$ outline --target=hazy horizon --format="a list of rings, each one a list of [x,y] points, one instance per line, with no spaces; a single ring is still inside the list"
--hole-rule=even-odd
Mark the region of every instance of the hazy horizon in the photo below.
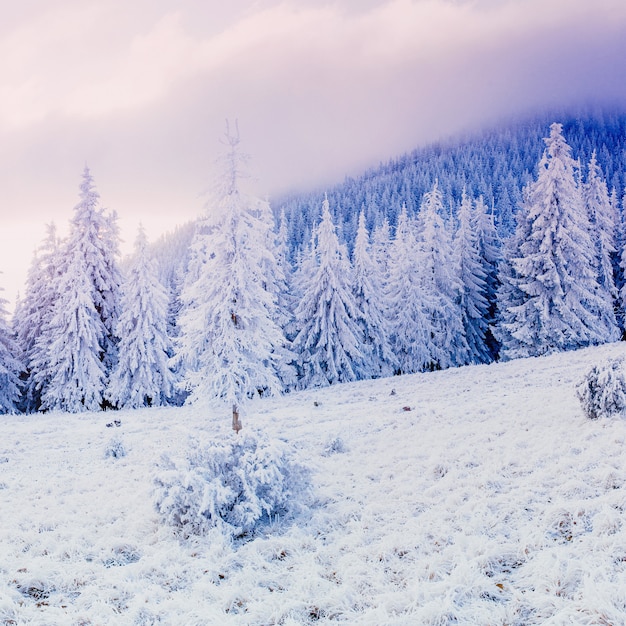
[[[244,150],[251,154],[258,195],[276,198],[286,192],[328,186],[417,147],[532,112],[587,104],[624,106],[626,102],[626,5],[620,0],[598,0],[594,5],[578,0],[336,0],[238,0],[228,4],[187,0],[178,2],[139,0],[130,6],[120,1],[39,0],[8,7],[0,28],[0,94],[0,206],[2,221],[0,248],[0,283],[11,302],[23,284],[34,248],[43,239],[45,222],[54,221],[63,230],[78,200],[78,187],[85,162],[90,165],[103,205],[118,212],[126,249],[133,242],[138,222],[142,222],[151,238],[200,214],[227,118],[239,120]]]

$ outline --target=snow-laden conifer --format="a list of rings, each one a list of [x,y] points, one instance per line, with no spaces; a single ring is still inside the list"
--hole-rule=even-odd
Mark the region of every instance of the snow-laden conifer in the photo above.
[[[618,295],[615,283],[613,257],[616,251],[616,235],[618,223],[618,216],[611,201],[608,190],[596,158],[595,149],[588,164],[587,180],[582,189],[583,199],[591,229],[591,238],[594,245],[594,256],[598,285],[599,307],[597,313],[600,325],[606,329],[607,340],[616,340],[619,336],[619,331],[615,314],[615,306]]]
[[[442,194],[436,182],[433,189],[424,195],[419,217],[421,228],[419,243],[420,253],[420,273],[422,286],[424,313],[428,321],[430,333],[427,349],[429,356],[427,366],[432,369],[436,369],[462,365],[469,362],[469,350],[465,335],[461,313],[460,300],[462,286],[458,276],[458,270],[454,261],[451,237],[447,223],[443,219],[444,208]]]
[[[185,387],[191,393],[189,401],[194,402],[204,396],[221,398],[233,407],[233,428],[239,429],[238,413],[241,404],[256,393],[273,394],[283,390],[278,371],[285,339],[277,321],[275,289],[268,287],[264,270],[275,263],[274,252],[268,246],[272,224],[268,222],[271,212],[264,201],[244,192],[240,187],[246,158],[240,153],[238,132],[234,134],[227,131],[226,140],[228,150],[223,160],[221,176],[217,181],[214,200],[207,205],[205,218],[199,222],[192,248],[189,272],[181,295],[182,309],[179,321],[178,361],[185,371]]]
[[[497,321],[497,301],[499,285],[499,266],[502,258],[501,243],[495,226],[493,213],[487,207],[482,196],[475,201],[472,217],[472,225],[476,234],[479,258],[485,274],[486,289],[485,296],[487,300],[487,309],[485,317],[487,324],[485,340],[490,360],[498,359],[499,351],[499,344],[495,336],[495,328]]]
[[[462,199],[458,214],[458,226],[454,241],[455,254],[461,285],[459,305],[466,339],[469,350],[469,358],[472,363],[487,363],[492,359],[486,343],[486,335],[488,327],[487,315],[488,311],[486,272],[480,259],[478,239],[472,223],[473,202],[463,189]]]
[[[300,386],[304,388],[324,386],[335,383],[356,380],[363,369],[363,355],[359,347],[362,342],[361,330],[357,324],[358,310],[351,290],[352,278],[352,269],[344,246],[340,245],[330,211],[327,197],[322,204],[322,218],[317,230],[305,276],[310,277],[307,284],[302,284],[303,292],[295,312],[297,333],[293,343],[301,376]]]
[[[116,330],[121,310],[121,291],[122,277],[118,262],[120,254],[120,233],[117,212],[103,210],[101,214],[103,219],[103,224],[100,232],[101,246],[100,255],[101,253],[103,271],[100,275],[100,280],[96,280],[96,307],[99,311],[104,326],[106,331],[103,344],[105,369],[107,374],[115,368],[117,360],[117,344],[119,340]],[[97,265],[93,264],[94,276],[98,276]]]
[[[19,349],[15,337],[15,333],[9,322],[6,299],[0,297],[0,414],[12,414],[17,412],[20,399],[20,376],[23,366],[19,358]]]
[[[110,376],[106,397],[111,404],[120,408],[133,408],[164,405],[173,394],[174,376],[169,368],[168,361],[172,351],[171,343],[167,335],[167,315],[168,297],[166,289],[159,281],[156,263],[149,251],[145,231],[141,226],[136,240],[134,258],[123,283],[121,311],[115,334],[119,337],[117,366]]]
[[[420,257],[418,253],[414,222],[408,218],[406,204],[399,215],[394,239],[391,244],[389,256],[389,275],[387,289],[387,316],[391,324],[391,348],[397,361],[397,371],[402,374],[422,371],[430,362],[427,346],[431,333],[429,322],[425,315],[424,298],[419,269]]]
[[[104,334],[99,340],[103,353],[105,372],[109,372],[115,364],[117,339],[115,329],[119,315],[119,306],[121,291],[121,275],[118,264],[119,250],[119,230],[117,214],[113,211],[108,211],[99,206],[99,197],[90,171],[87,165],[84,169],[80,186],[80,201],[74,210],[70,226],[70,234],[65,246],[66,250],[77,248],[80,252],[90,284],[90,294],[104,328]]]
[[[49,325],[58,290],[57,284],[60,262],[58,257],[59,245],[55,224],[48,224],[46,228],[46,237],[35,252],[28,271],[25,292],[15,316],[15,327],[21,358],[24,364],[23,409],[27,412],[37,411],[40,405],[41,390],[46,387],[49,379],[50,371],[48,360],[48,349],[50,341]]]
[[[267,245],[275,251],[270,259],[271,263],[265,282],[275,295],[275,322],[282,329],[283,337],[283,346],[276,346],[276,362],[278,374],[285,389],[292,389],[297,384],[297,371],[295,365],[296,356],[293,351],[291,341],[295,334],[295,324],[294,313],[296,302],[293,292],[293,274],[289,259],[288,225],[283,211],[281,216],[280,225],[277,233],[270,232],[271,238]]]
[[[292,270],[290,262],[288,227],[287,221],[283,210],[281,214],[279,227],[275,237],[275,260],[279,272],[276,277],[277,296],[278,322],[285,332],[288,337],[289,335],[288,329],[293,326],[293,311],[295,307],[295,299],[292,292]]]
[[[47,386],[41,390],[41,409],[46,410],[60,410],[74,413],[101,408],[106,377],[103,361],[102,342],[106,332],[93,298],[93,282],[88,274],[83,251],[78,246],[66,247],[65,265],[58,282],[59,291],[49,326],[50,338],[47,353],[49,368]]]
[[[626,193],[625,191],[622,201],[621,211],[618,211],[618,223],[617,230],[618,236],[616,256],[616,262],[617,274],[616,287],[618,291],[618,315],[623,338],[626,333]]]
[[[390,262],[391,238],[391,231],[388,219],[384,219],[381,225],[374,229],[371,239],[371,255],[378,268],[378,272],[384,285],[386,285],[388,279]]]
[[[115,342],[114,329],[119,309],[120,276],[116,259],[119,236],[116,216],[99,207],[99,198],[89,168],[85,167],[80,186],[80,198],[70,222],[70,231],[59,252],[59,269],[56,283],[57,295],[46,333],[45,354],[41,354],[42,366],[38,366],[37,379],[41,395],[41,409],[57,409],[73,412],[99,409],[102,405],[108,369],[115,361]]]
[[[546,140],[546,149],[540,162],[537,180],[530,185],[525,195],[523,211],[525,215],[517,228],[528,229],[527,237],[518,236],[519,247],[510,261],[514,274],[511,278],[519,292],[521,301],[507,304],[508,314],[503,321],[503,327],[508,336],[504,352],[506,358],[533,356],[609,341],[613,334],[602,322],[597,312],[601,309],[594,260],[594,246],[589,233],[589,222],[576,179],[576,165],[571,156],[571,150],[563,137],[561,124],[554,123]]]
[[[357,233],[353,253],[353,266],[354,270],[353,287],[357,311],[357,322],[361,328],[363,341],[361,348],[364,358],[364,367],[360,377],[369,378],[391,375],[396,368],[397,363],[389,344],[389,323],[384,314],[388,307],[385,298],[384,285],[380,267],[372,257],[370,249],[369,235],[365,222],[365,214],[361,212],[359,218]]]

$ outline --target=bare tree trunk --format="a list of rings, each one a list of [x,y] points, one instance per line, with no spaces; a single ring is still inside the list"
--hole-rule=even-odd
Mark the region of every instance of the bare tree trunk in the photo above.
[[[233,404],[233,410],[232,427],[234,431],[235,431],[237,435],[242,428],[242,424],[239,418],[239,413],[238,406],[237,404]]]

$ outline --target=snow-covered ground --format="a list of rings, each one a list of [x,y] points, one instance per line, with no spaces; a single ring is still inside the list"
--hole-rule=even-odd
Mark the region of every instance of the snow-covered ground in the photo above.
[[[243,425],[289,440],[313,469],[315,496],[311,508],[291,525],[279,522],[252,540],[229,541],[216,531],[205,537],[183,540],[159,522],[152,501],[153,479],[161,453],[184,454],[191,434],[202,440],[228,432],[229,418],[208,408],[191,407],[79,415],[2,416],[0,423],[0,624],[111,624],[250,625],[332,623],[379,625],[446,624],[623,624],[626,619],[626,462],[626,420],[589,421],[584,417],[573,388],[591,366],[626,351],[624,343],[535,359],[351,384],[260,401],[251,407]],[[105,455],[112,439],[119,438],[128,452],[122,459]],[[105,427],[116,418],[122,426]]]

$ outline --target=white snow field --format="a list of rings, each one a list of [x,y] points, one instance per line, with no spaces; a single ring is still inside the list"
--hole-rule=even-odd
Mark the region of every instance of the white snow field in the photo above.
[[[626,624],[626,462],[626,421],[619,418],[590,421],[583,416],[574,387],[592,365],[626,352],[625,343],[538,358],[335,386],[256,402],[245,415],[244,428],[257,428],[292,443],[313,469],[314,501],[291,523],[281,519],[252,538],[232,541],[215,530],[203,537],[184,539],[160,523],[153,507],[153,479],[161,453],[183,454],[191,434],[202,440],[228,433],[230,418],[209,408],[191,407],[70,415],[2,416],[0,423],[0,624],[75,625],[229,625],[314,624],[405,625]],[[122,459],[104,455],[112,439],[118,437],[128,452]],[[116,418],[122,426],[105,427]]]

